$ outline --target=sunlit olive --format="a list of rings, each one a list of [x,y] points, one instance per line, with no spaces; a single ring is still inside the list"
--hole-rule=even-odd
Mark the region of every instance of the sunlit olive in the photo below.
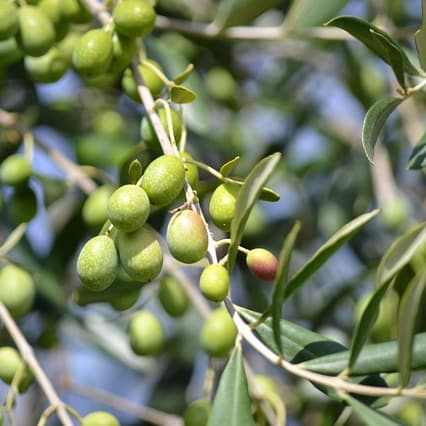
[[[156,16],[155,11],[148,1],[141,0],[126,0],[118,3],[114,9],[112,15],[114,24],[117,31],[126,36],[131,37],[142,37],[148,34],[153,30]]]
[[[82,426],[121,426],[117,418],[111,414],[107,412],[103,411],[98,411],[87,414],[82,421]]]
[[[199,282],[200,290],[203,295],[208,299],[212,301],[217,302],[223,301],[228,294],[230,286],[230,279],[228,270],[224,266],[217,264],[210,264],[202,271]]]
[[[212,194],[209,204],[209,214],[214,224],[219,228],[226,231],[230,231],[232,219],[235,215],[235,211],[236,199],[240,189],[239,185],[226,183],[218,186]]]
[[[165,338],[163,329],[158,319],[150,312],[145,310],[141,310],[134,314],[129,324],[128,329],[129,340],[131,348],[136,354],[144,356],[154,355],[160,352],[164,345],[164,340]]]
[[[246,262],[248,267],[253,274],[257,277],[266,281],[270,281],[274,279],[277,273],[278,269],[278,260],[270,251],[260,248],[256,248],[249,251],[246,258]]]

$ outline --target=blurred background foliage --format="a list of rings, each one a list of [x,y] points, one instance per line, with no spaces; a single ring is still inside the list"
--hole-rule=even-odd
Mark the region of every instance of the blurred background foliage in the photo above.
[[[409,52],[414,50],[413,35],[421,20],[421,0],[356,0],[332,2],[331,15],[322,16],[319,7],[295,13],[297,1],[157,0],[157,14],[177,20],[161,20],[156,31],[145,40],[148,56],[158,62],[169,77],[177,74],[192,62],[195,69],[187,83],[197,94],[197,100],[183,109],[188,132],[187,148],[194,158],[216,168],[238,155],[242,158],[234,174],[243,178],[260,158],[275,151],[284,153],[281,165],[268,185],[282,196],[278,203],[259,202],[251,216],[243,242],[247,248],[264,247],[278,253],[283,239],[296,219],[303,222],[291,268],[297,269],[335,230],[354,217],[380,206],[382,214],[341,249],[285,307],[284,317],[321,332],[347,345],[355,319],[366,296],[373,286],[375,266],[394,238],[414,223],[426,219],[426,189],[424,172],[407,170],[406,166],[411,150],[424,131],[425,106],[423,93],[406,101],[390,119],[381,134],[374,168],[367,160],[361,148],[361,124],[367,108],[382,95],[394,94],[397,84],[391,70],[362,45],[339,31],[324,31],[318,26],[336,14],[349,14],[365,18],[390,32]],[[80,308],[72,299],[79,285],[75,270],[76,254],[84,241],[98,231],[85,224],[81,211],[86,196],[53,159],[49,148],[80,165],[98,184],[126,182],[129,163],[138,157],[144,166],[156,155],[145,148],[139,130],[143,107],[126,97],[119,86],[103,88],[85,86],[71,70],[54,84],[33,84],[21,62],[1,70],[0,108],[21,114],[42,145],[35,145],[33,161],[37,174],[29,183],[37,196],[38,215],[30,222],[26,237],[11,255],[31,270],[37,279],[38,293],[35,310],[19,323],[51,377],[66,377],[84,387],[61,391],[66,401],[82,413],[94,405],[83,393],[92,387],[107,389],[128,400],[180,414],[188,401],[201,395],[208,361],[198,346],[200,319],[194,308],[176,321],[163,312],[156,297],[158,282],[148,285],[134,306],[146,305],[159,314],[167,330],[168,341],[166,353],[156,360],[137,358],[130,353],[124,332],[127,312],[119,314],[108,304],[91,304]],[[248,349],[249,358],[258,372],[273,375],[287,405],[290,425],[332,425],[344,407],[324,397],[311,386],[274,369]],[[270,298],[270,287],[247,273],[242,256],[233,277],[232,294],[234,302],[261,312]],[[212,38],[204,31],[211,22],[228,27],[260,28],[287,25],[290,29],[288,38],[259,40],[221,35]],[[370,340],[375,342],[394,338],[395,302],[392,295],[386,299]],[[425,412],[420,403],[398,400],[387,409],[411,425],[425,424]],[[21,139],[14,129],[0,128],[0,159],[23,147]],[[9,208],[11,192],[4,186],[0,234],[4,240],[15,225]],[[200,169],[198,193],[206,212],[211,190],[220,182]],[[43,404],[34,388],[19,405],[22,418]],[[151,223],[162,232],[167,212],[160,210]],[[125,425],[142,424],[134,417],[116,411]],[[189,268],[188,273],[197,281],[198,268]],[[7,334],[1,329],[1,343],[9,342]],[[222,232],[213,227],[217,239]],[[425,330],[424,320],[418,329]],[[355,418],[346,424],[357,424]]]

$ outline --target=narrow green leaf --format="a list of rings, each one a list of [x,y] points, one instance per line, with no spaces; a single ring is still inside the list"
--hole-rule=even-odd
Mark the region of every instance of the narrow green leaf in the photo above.
[[[357,17],[349,16],[339,16],[326,23],[327,26],[336,26],[346,31],[361,42],[383,60],[393,67],[395,64],[395,58],[399,58],[402,62],[402,67],[405,72],[414,75],[419,75],[419,70],[413,65],[404,51],[392,37],[387,33],[369,22]]]
[[[351,406],[353,410],[359,417],[363,421],[366,426],[396,426],[401,424],[379,412],[364,404],[357,399],[349,395],[346,398],[347,403]]]
[[[190,103],[194,101],[197,97],[195,92],[188,88],[184,86],[179,85],[175,85],[170,88],[170,96],[172,101],[178,104]]]
[[[259,198],[260,199],[263,201],[274,202],[278,201],[280,199],[280,195],[272,189],[265,187],[263,188],[262,189]]]
[[[411,170],[426,168],[426,132],[425,132],[412,151],[408,161],[407,168]]]
[[[188,66],[180,73],[173,78],[174,83],[178,85],[182,84],[185,80],[186,81],[189,76],[193,70],[194,69],[194,65],[192,64],[188,64]]]
[[[404,99],[403,98],[387,97],[378,100],[368,110],[364,119],[362,130],[362,144],[366,155],[369,161],[374,164],[373,160],[374,154],[374,148],[379,134],[384,125],[386,120],[395,109]]]
[[[209,418],[208,426],[242,426],[240,425],[255,426],[251,412],[251,403],[248,389],[248,385],[243,363],[241,347],[238,344],[233,351],[226,367],[221,377],[216,395],[213,402],[212,411]]]
[[[289,281],[285,291],[284,300],[290,296],[320,268],[341,246],[353,236],[367,223],[377,216],[380,210],[373,210],[373,211],[362,215],[358,217],[346,224],[341,228],[323,245],[315,253],[305,264]]]
[[[236,202],[235,210],[235,214],[231,224],[231,243],[228,250],[228,260],[227,264],[229,272],[232,270],[243,234],[244,228],[248,219],[250,212],[259,196],[263,186],[270,177],[278,165],[281,158],[281,153],[276,153],[260,160],[247,177],[239,192]]]
[[[390,280],[377,287],[371,295],[358,322],[357,322],[352,340],[348,365],[349,370],[351,371],[362,349],[363,348],[379,314],[380,304],[388,288],[392,281]]]
[[[129,182],[132,184],[136,184],[139,179],[142,175],[142,165],[138,159],[134,159],[130,164],[128,170]]]
[[[422,297],[426,284],[426,267],[423,272],[419,272],[411,281],[403,294],[399,305],[397,325],[398,333],[398,347],[399,361],[400,383],[401,387],[405,387],[409,383],[412,361],[412,353],[415,329],[417,319],[422,314],[421,307]]]
[[[418,57],[421,67],[426,71],[426,0],[422,0],[422,21],[420,29],[416,31],[415,36],[414,34]]]
[[[399,368],[398,349],[398,342],[394,340],[390,341],[364,346],[351,370],[351,375],[366,375],[397,372]],[[350,351],[342,351],[334,354],[322,356],[306,361],[301,364],[303,368],[323,374],[332,375],[338,375],[347,367]],[[410,366],[413,370],[426,368],[426,332],[415,335],[413,340],[412,355]]]
[[[230,173],[234,170],[235,166],[239,163],[240,158],[241,157],[237,156],[236,157],[222,165],[220,169],[220,174],[224,177],[228,177]]]
[[[282,314],[282,308],[286,287],[288,283],[288,274],[289,266],[295,242],[301,226],[301,222],[297,221],[284,241],[279,257],[279,267],[276,278],[274,282],[272,296],[272,319],[274,339],[281,356],[282,354],[282,347],[280,323]]]
[[[412,227],[396,240],[393,243],[385,253],[378,267],[376,277],[376,286],[379,286],[393,278],[403,267],[409,263],[417,251],[426,244],[426,222],[423,222]]]
[[[318,0],[299,0],[293,2],[287,14],[283,23],[283,27],[287,31],[322,25],[331,18],[348,3],[348,0],[323,0],[319,3]]]
[[[0,256],[4,256],[18,244],[21,239],[24,235],[27,228],[27,223],[22,223],[16,227],[8,236],[1,246],[0,247]]]

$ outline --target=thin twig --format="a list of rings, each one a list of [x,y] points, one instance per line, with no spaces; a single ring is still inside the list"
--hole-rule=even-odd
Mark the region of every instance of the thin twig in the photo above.
[[[53,386],[38,362],[31,347],[28,343],[4,304],[0,302],[0,318],[14,341],[23,359],[32,371],[44,393],[49,402],[52,406],[57,408],[57,414],[61,422],[65,426],[72,426],[73,424],[66,410],[64,402],[59,397]]]

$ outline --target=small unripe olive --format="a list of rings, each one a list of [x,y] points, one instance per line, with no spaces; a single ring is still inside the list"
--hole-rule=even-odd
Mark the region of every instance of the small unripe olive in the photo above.
[[[98,188],[92,193],[88,197],[83,205],[82,210],[82,217],[85,223],[95,228],[99,228],[105,223],[108,218],[107,207],[109,198],[116,188],[112,185],[107,184]]]
[[[261,248],[257,248],[249,251],[246,257],[246,262],[248,267],[253,274],[257,277],[263,280],[269,281],[274,280],[277,273],[278,267],[278,259],[269,251]]]
[[[167,154],[157,158],[148,165],[143,175],[141,185],[148,195],[150,202],[158,206],[164,206],[169,204],[176,200],[184,186],[185,170],[182,160],[176,156]]]
[[[93,291],[100,291],[107,288],[112,284],[117,274],[118,260],[117,252],[113,240],[107,236],[103,235],[99,235],[88,240],[80,252],[77,262],[77,271],[81,281],[88,288]]]
[[[132,290],[126,290],[126,292],[122,292],[114,295],[116,296],[109,300],[110,305],[115,309],[119,311],[123,311],[129,309],[136,303],[139,298],[140,294],[140,290],[141,289],[137,288]]]
[[[211,404],[206,400],[198,400],[192,402],[185,410],[183,414],[184,422],[184,426],[207,426],[209,417],[211,410]]]
[[[159,300],[165,311],[171,316],[175,317],[179,317],[183,315],[187,310],[189,305],[189,300],[187,294],[177,280],[173,277],[169,275],[165,275],[161,280],[158,294]]]
[[[169,249],[174,258],[184,263],[194,263],[202,259],[206,254],[208,246],[208,234],[202,219],[199,214],[191,210],[184,210],[174,214],[168,225],[166,238]]]
[[[2,67],[15,63],[22,59],[23,53],[18,44],[15,37],[12,37],[5,40],[0,41],[0,62],[2,65]]]
[[[20,224],[18,223],[28,222],[33,219],[37,212],[37,199],[35,194],[33,190],[27,186],[23,186],[15,189],[15,190],[8,201],[7,208],[10,219],[14,224]]]
[[[121,231],[126,232],[131,232],[135,231],[143,226],[148,218],[150,211],[150,201],[144,189],[136,185],[128,184],[119,188],[110,196],[107,207],[108,216],[112,224]]]
[[[199,282],[200,289],[202,293],[207,299],[212,301],[217,302],[223,301],[228,294],[230,286],[230,279],[228,271],[224,266],[217,264],[210,264],[202,271]]]
[[[35,6],[26,5],[20,7],[18,12],[19,18],[19,29],[17,39],[23,51],[30,56],[40,56],[46,53],[52,46],[55,40],[55,31],[52,23],[45,13],[39,8]]]
[[[226,183],[218,186],[212,194],[209,204],[209,214],[214,224],[219,228],[226,231],[230,231],[232,220],[235,214],[236,199],[240,190],[240,186],[233,184]]]
[[[61,0],[61,13],[64,19],[68,20],[73,23],[86,23],[92,21],[92,15],[86,8],[83,4],[81,0]]]
[[[113,20],[116,30],[122,34],[129,37],[142,37],[148,34],[153,30],[156,16],[155,11],[149,3],[143,0],[126,0],[117,4],[113,11]]]
[[[0,348],[0,379],[7,384],[11,384],[14,377],[18,370],[20,369],[23,362],[21,356],[15,348],[6,346]],[[21,379],[18,384],[18,392],[25,392],[29,385],[34,381],[34,377],[30,369],[26,366],[21,377]]]
[[[9,38],[14,36],[18,29],[19,24],[18,21],[18,13],[16,5],[14,3],[6,2],[0,2],[0,40],[5,40]]]
[[[185,173],[185,176],[188,182],[194,190],[195,189],[196,189],[199,180],[198,167],[194,164],[185,161],[186,160],[191,160],[193,159],[192,155],[186,152],[181,152],[180,155],[184,160]]]
[[[11,264],[9,264],[0,270],[0,300],[6,307],[14,317],[21,317],[29,312],[34,302],[36,290],[33,280],[30,274],[21,268]]]
[[[85,33],[77,42],[74,48],[72,60],[74,67],[78,73],[87,78],[96,77],[106,72],[111,62],[113,55],[113,46],[111,34],[101,29],[92,29]]]
[[[62,14],[61,5],[61,0],[40,0],[37,5],[46,15],[53,24],[56,36],[56,40],[60,40],[64,38],[68,31],[69,27],[69,23]]]
[[[25,56],[25,67],[34,82],[48,83],[52,83],[57,81],[64,75],[68,68],[68,63],[66,59],[62,54],[59,48],[53,47],[46,53],[39,57]]]
[[[257,389],[256,389],[260,396],[270,393],[279,394],[278,389],[276,384],[269,376],[263,375],[258,375],[254,376],[254,381]]]
[[[32,167],[30,161],[25,156],[18,154],[12,154],[3,161],[0,166],[0,181],[7,185],[18,186],[26,184],[32,173]]]
[[[201,346],[207,354],[213,357],[221,357],[227,355],[234,345],[237,334],[237,330],[229,314],[225,308],[219,308],[212,311],[203,325],[201,332]]]
[[[132,318],[129,324],[128,333],[130,345],[133,351],[138,355],[147,356],[154,355],[160,352],[164,345],[164,332],[160,322],[151,312],[144,310],[139,310]]]
[[[66,62],[68,67],[72,65],[72,57],[75,45],[82,35],[75,31],[69,31],[62,40],[57,43],[57,46],[60,50],[62,56]]]
[[[144,116],[141,122],[141,136],[142,140],[146,143],[149,148],[155,152],[161,152],[161,147],[154,129],[148,117],[149,116]],[[173,132],[176,142],[180,141],[182,133],[182,121],[180,116],[174,109],[170,109],[171,119]],[[163,126],[168,134],[169,134],[166,110],[163,108],[158,110],[158,115]]]
[[[120,34],[114,32],[112,36],[113,48],[113,55],[111,63],[108,70],[111,73],[121,73],[128,67],[137,51],[137,44],[136,39],[127,37]]]
[[[107,412],[103,411],[98,411],[87,414],[84,418],[82,422],[82,426],[121,426],[117,418],[111,414]]]
[[[128,233],[120,232],[118,236],[118,246],[121,263],[125,271],[134,279],[141,282],[149,282],[156,278],[161,271],[163,262],[163,256],[161,247],[153,231],[145,225],[143,227],[133,232]]]
[[[94,119],[93,126],[96,132],[109,137],[121,137],[125,129],[126,124],[122,115],[118,112],[114,110],[108,109],[97,112]]]

